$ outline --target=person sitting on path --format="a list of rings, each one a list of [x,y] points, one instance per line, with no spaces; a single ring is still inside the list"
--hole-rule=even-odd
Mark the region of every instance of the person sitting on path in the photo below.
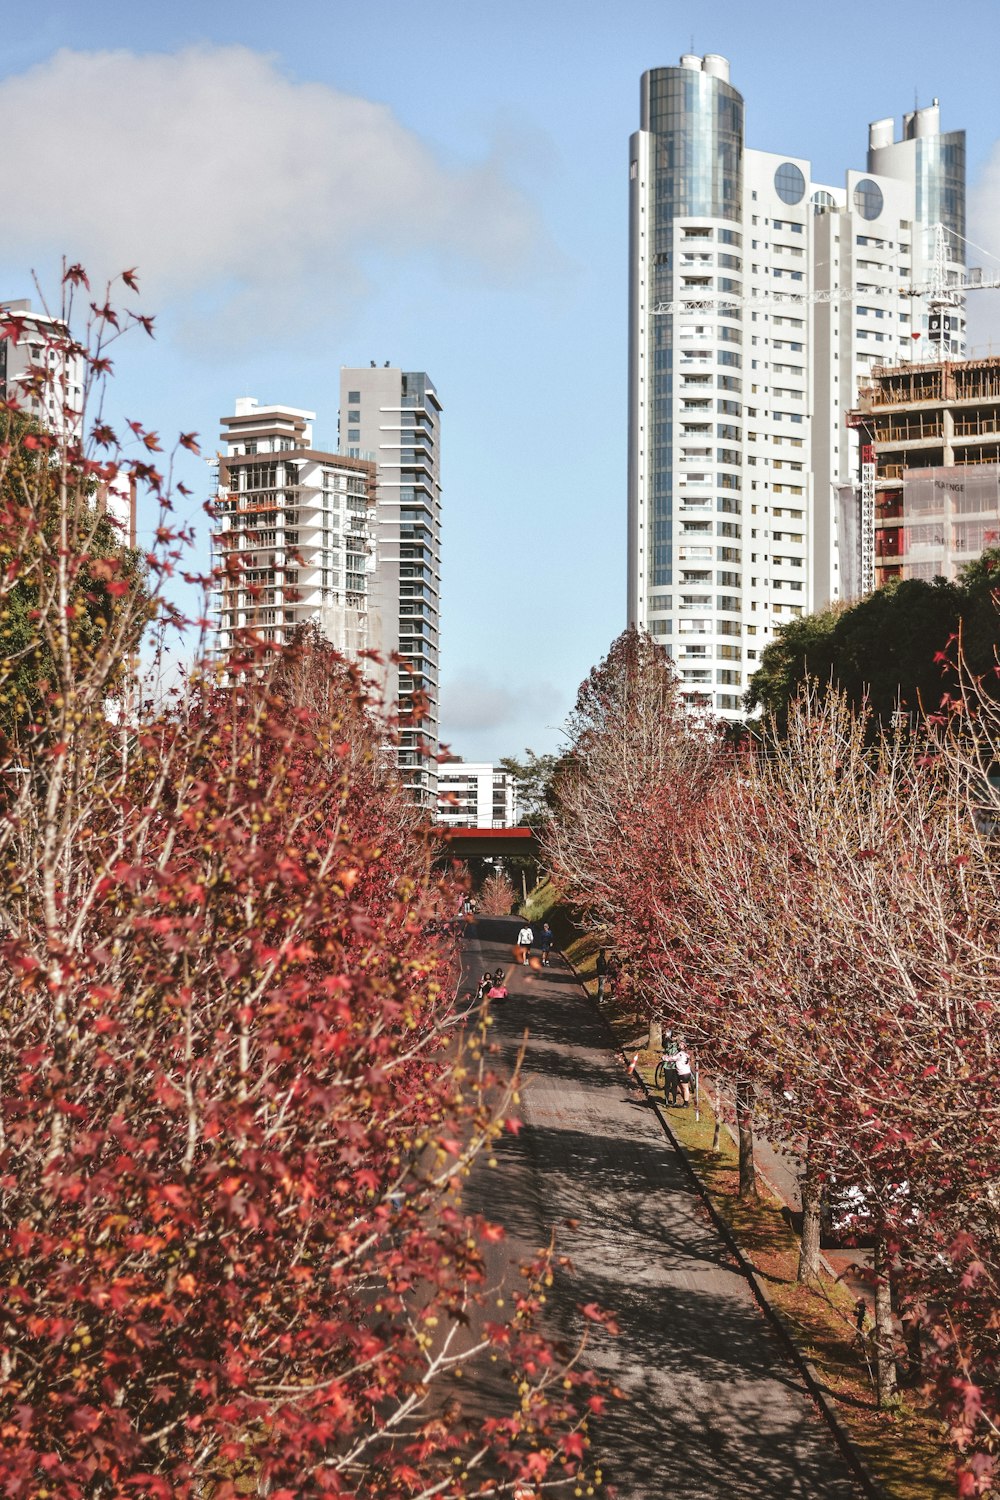
[[[493,982],[493,976],[489,971],[485,971],[480,982],[477,993],[477,999],[480,1001],[485,998]]]
[[[550,961],[550,956],[554,941],[554,935],[549,923],[545,921],[539,939],[539,943],[541,950],[541,962],[543,966],[548,966]]]
[[[518,933],[517,946],[520,952],[520,962],[524,965],[528,965],[530,957],[531,948],[534,942],[534,934],[530,925],[524,924]]]
[[[508,997],[508,990],[503,978],[502,972],[498,970],[496,975],[493,980],[487,996],[488,1000],[492,1002],[505,1001]]]
[[[675,1065],[682,1095],[682,1107],[687,1107],[690,1102],[690,1088],[692,1072],[690,1057],[685,1048],[683,1036],[679,1040],[679,1047],[675,1059]]]

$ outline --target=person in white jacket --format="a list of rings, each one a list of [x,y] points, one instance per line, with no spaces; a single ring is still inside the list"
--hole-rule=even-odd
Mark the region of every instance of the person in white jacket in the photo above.
[[[534,940],[534,935],[531,926],[526,924],[520,929],[517,940],[517,945],[521,952],[521,961],[523,965],[528,965],[530,957],[530,953]]]
[[[679,1048],[674,1059],[679,1084],[682,1096],[682,1107],[687,1107],[690,1102],[691,1094],[692,1066],[690,1056],[686,1049],[684,1038],[682,1036],[679,1040]]]

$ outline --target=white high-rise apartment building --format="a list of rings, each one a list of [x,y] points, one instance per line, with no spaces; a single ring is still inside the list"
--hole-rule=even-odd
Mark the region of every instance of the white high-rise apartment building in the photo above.
[[[937,279],[957,280],[964,268],[965,143],[962,131],[941,134],[938,102],[905,116],[900,141],[889,118],[870,125],[867,170],[849,170],[839,186],[815,182],[809,161],[745,148],[743,102],[723,57],[686,55],[678,66],[647,71],[641,81],[641,126],[630,141],[628,617],[663,643],[676,662],[689,702],[735,718],[762,650],[782,623],[841,596],[836,495],[857,473],[857,437],[843,422],[872,368],[923,358],[937,349],[927,295],[909,294]],[[960,304],[946,333],[956,353],[964,347],[964,311]]]
[[[214,652],[226,656],[238,643],[240,630],[276,644],[286,642],[297,626],[315,622],[326,639],[348,658],[369,647],[369,589],[374,547],[374,469],[370,463],[313,447],[314,413],[282,405],[260,406],[253,397],[237,398],[234,415],[223,417],[219,466],[218,522],[212,536],[214,584],[212,602]]]
[[[456,759],[441,761],[438,767],[438,822],[445,827],[502,828],[516,826],[518,819],[516,788],[513,778],[492,763],[469,762]]]
[[[376,477],[376,556],[370,621],[371,647],[383,656],[386,705],[398,704],[399,726],[398,762],[402,779],[414,802],[436,811],[439,726],[439,637],[441,557],[441,487],[440,476],[441,404],[428,374],[373,364],[366,368],[342,368],[340,386],[340,448],[343,453],[373,459]]]

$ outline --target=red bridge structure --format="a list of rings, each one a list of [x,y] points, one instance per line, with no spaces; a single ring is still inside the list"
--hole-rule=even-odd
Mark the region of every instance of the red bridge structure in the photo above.
[[[478,857],[523,856],[537,858],[540,852],[539,829],[527,826],[492,828],[451,827],[438,825],[431,830],[433,841],[439,844],[443,853],[459,860]]]

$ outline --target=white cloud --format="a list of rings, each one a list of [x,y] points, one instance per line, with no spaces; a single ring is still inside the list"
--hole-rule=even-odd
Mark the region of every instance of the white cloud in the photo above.
[[[567,707],[563,692],[548,681],[535,679],[529,670],[522,679],[515,673],[511,684],[498,683],[486,673],[467,671],[458,673],[444,682],[441,697],[441,738],[455,753],[492,758],[522,751],[526,725],[535,725],[529,734],[532,745],[539,739],[547,741],[544,745],[534,745],[538,749],[548,748],[548,739],[558,737],[558,725],[565,716]],[[552,728],[540,736],[537,724],[548,717]]]
[[[477,675],[468,674],[445,681],[442,693],[442,714],[448,733],[492,730],[510,725],[520,717],[522,705],[519,695],[510,689],[491,682]]]
[[[189,296],[211,321],[237,307],[273,326],[283,317],[298,317],[311,298],[314,315],[356,296],[366,283],[365,267],[427,254],[504,281],[536,262],[542,239],[534,209],[507,179],[495,155],[470,167],[446,164],[387,107],[319,84],[294,82],[268,57],[236,45],[192,47],[174,54],[60,51],[39,66],[0,82],[6,162],[21,164],[15,187],[8,172],[4,260],[25,266],[56,250],[103,274],[136,264],[151,299]]]

